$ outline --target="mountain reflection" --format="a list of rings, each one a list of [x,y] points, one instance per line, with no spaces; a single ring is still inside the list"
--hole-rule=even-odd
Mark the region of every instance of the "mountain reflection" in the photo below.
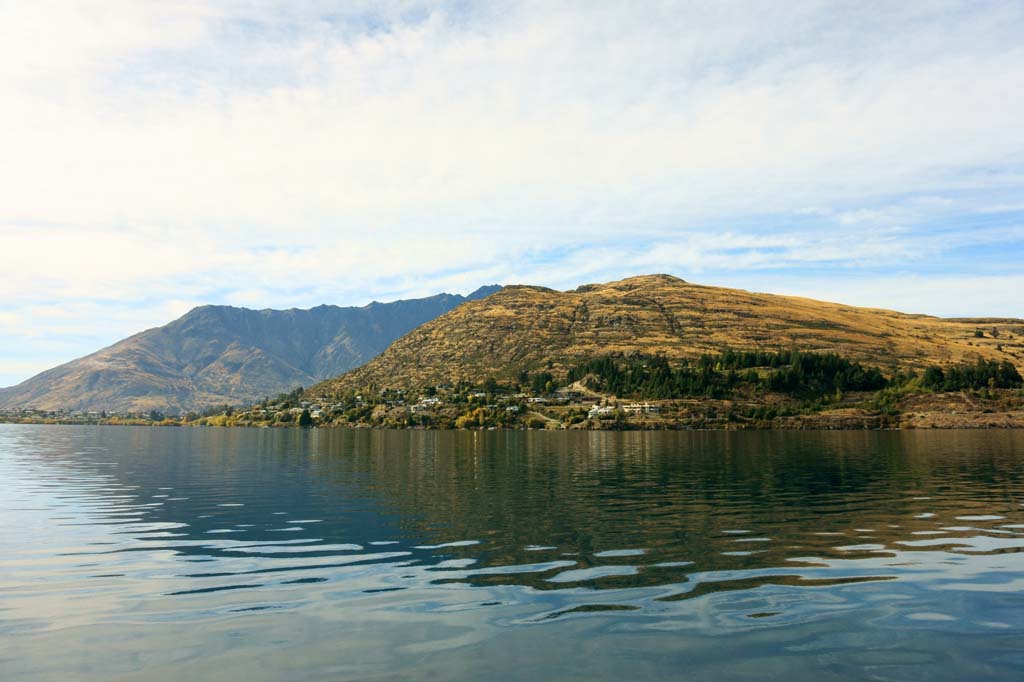
[[[39,454],[54,465],[104,472],[112,482],[93,492],[102,499],[113,487],[121,491],[93,513],[94,522],[113,524],[139,541],[129,552],[162,547],[190,562],[233,561],[212,571],[185,571],[182,577],[324,572],[343,566],[401,561],[425,567],[436,584],[521,585],[540,590],[676,586],[669,599],[764,583],[808,585],[886,579],[899,575],[883,560],[913,550],[974,551],[964,537],[1015,534],[1024,482],[1019,440],[1008,433],[649,433],[434,432],[347,430],[219,430],[97,429],[92,450],[62,451],[58,437]],[[294,559],[290,566],[264,565],[258,559]],[[1020,547],[1003,543],[992,551],[1017,552]],[[869,566],[848,567],[857,559],[871,560]]]
[[[0,639],[19,655],[0,659],[3,679],[130,679],[144,650],[146,679],[326,679],[422,679],[430,669],[437,679],[536,679],[539,668],[570,680],[587,661],[586,680],[678,679],[678,670],[694,670],[694,679],[719,679],[724,665],[739,679],[761,679],[769,667],[787,679],[819,682],[823,666],[840,671],[835,679],[863,679],[867,663],[885,679],[1019,679],[1024,535],[1024,440],[1019,432],[669,433],[335,431],[0,426]]]

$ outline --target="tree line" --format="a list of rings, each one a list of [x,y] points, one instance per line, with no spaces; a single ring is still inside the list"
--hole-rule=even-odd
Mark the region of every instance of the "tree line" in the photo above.
[[[849,391],[877,391],[892,385],[907,385],[915,381],[922,389],[934,391],[995,388],[1020,388],[1024,383],[1012,363],[980,359],[974,364],[927,368],[921,376],[911,372],[888,379],[878,367],[867,366],[834,353],[820,353],[797,351],[742,351],[726,350],[718,354],[705,354],[693,360],[683,360],[673,365],[663,356],[610,354],[585,360],[570,368],[567,375],[568,384],[582,379],[589,388],[620,397],[628,396],[651,399],[670,399],[688,397],[726,398],[743,386],[806,398],[811,398]]]
[[[998,388],[1021,388],[1024,381],[1015,366],[1008,361],[997,362],[979,359],[974,365],[967,364],[949,367],[945,369],[935,366],[926,369],[921,378],[922,387],[936,391],[953,391],[969,389]]]

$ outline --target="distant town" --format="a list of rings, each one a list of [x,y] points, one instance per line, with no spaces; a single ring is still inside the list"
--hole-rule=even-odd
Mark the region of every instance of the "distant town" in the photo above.
[[[510,426],[517,421],[526,427],[541,428],[562,427],[590,420],[613,420],[648,415],[660,415],[662,408],[658,403],[619,400],[564,387],[543,396],[522,392],[505,394],[480,391],[456,392],[451,385],[440,385],[420,394],[402,390],[386,390],[374,396],[355,395],[349,400],[330,402],[296,400],[294,394],[283,394],[273,401],[268,401],[246,408],[223,406],[181,414],[166,414],[161,412],[12,409],[0,409],[0,421],[20,423],[225,426],[308,426],[353,424],[374,422],[381,426],[404,427],[439,427]]]
[[[298,391],[265,401],[246,409],[225,409],[216,414],[185,416],[185,421],[197,425],[300,426],[341,425],[410,428],[597,428],[603,426],[602,422],[623,423],[627,420],[660,415],[662,408],[657,402],[620,399],[588,390],[582,383],[538,392],[520,390],[494,382],[482,388],[466,385],[441,384],[420,390],[388,389],[373,393],[367,392],[326,400],[308,400]]]

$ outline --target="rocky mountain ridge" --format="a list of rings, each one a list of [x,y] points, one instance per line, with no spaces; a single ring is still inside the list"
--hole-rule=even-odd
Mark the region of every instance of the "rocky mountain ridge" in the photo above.
[[[359,307],[319,306],[311,309],[261,310],[214,305],[200,306],[167,325],[141,332],[97,352],[46,371],[13,387],[0,389],[0,409],[147,411],[178,413],[217,404],[245,404],[299,386],[308,386],[363,364],[387,348],[391,342],[416,327],[468,301],[483,298],[501,288],[493,284],[466,296],[445,293],[425,298],[381,303],[375,302]]]

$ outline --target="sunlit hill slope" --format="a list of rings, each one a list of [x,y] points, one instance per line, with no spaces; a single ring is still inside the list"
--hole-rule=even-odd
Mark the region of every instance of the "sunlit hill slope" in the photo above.
[[[1007,360],[1024,368],[1024,319],[948,319],[689,283],[668,275],[648,275],[602,284],[590,284],[565,292],[532,286],[509,286],[485,299],[469,302],[406,334],[368,364],[312,388],[310,396],[321,396],[369,388],[415,388],[464,381],[479,383],[487,378],[509,379],[522,370],[550,369],[556,376],[581,359],[611,353],[664,353],[669,359],[692,357],[726,348],[834,352],[889,371],[966,362],[978,359]]]

